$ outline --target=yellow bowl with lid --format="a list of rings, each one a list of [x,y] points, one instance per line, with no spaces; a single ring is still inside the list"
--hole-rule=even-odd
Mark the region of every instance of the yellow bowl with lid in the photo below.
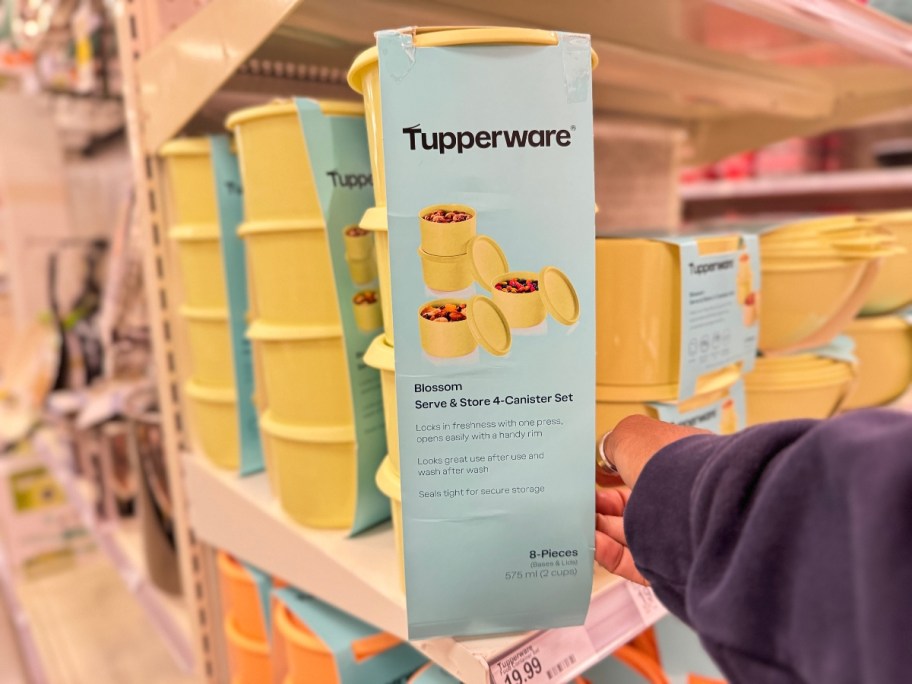
[[[605,401],[630,402],[678,400],[681,339],[681,282],[680,259],[677,244],[638,238],[598,238],[596,242],[596,271],[598,275],[596,290],[596,382]],[[696,395],[703,395],[731,386],[740,378],[740,364],[736,363],[702,375],[696,383]],[[700,255],[728,253],[738,254],[740,234],[728,234],[698,239]]]
[[[191,432],[206,458],[219,468],[236,471],[240,464],[239,427],[235,392],[233,388],[218,388],[206,387],[192,380],[184,385],[191,417]]]
[[[348,83],[353,90],[363,96],[374,189],[375,203],[378,207],[386,207],[386,193],[382,130],[381,97],[378,48],[374,46],[359,54],[353,62],[348,73]],[[556,32],[537,29],[502,27],[419,27],[411,30],[413,44],[415,48],[438,47],[453,47],[475,45],[508,45],[553,46],[558,44],[558,36]],[[592,51],[592,65],[594,69],[597,64],[597,55]]]
[[[880,315],[900,310],[912,303],[912,211],[873,214],[870,218],[879,222],[895,236],[899,244],[904,248],[905,252],[885,259],[878,276],[869,293],[861,312],[864,316]]]
[[[852,322],[845,331],[855,342],[855,354],[859,359],[858,382],[841,408],[852,409],[886,405],[900,397],[912,382],[912,325],[906,317],[888,315],[884,316],[859,318]]]
[[[289,100],[281,100],[264,105],[243,109],[231,114],[226,121],[226,127],[234,133],[244,191],[245,220],[249,222],[272,221],[309,221],[322,223],[322,215],[306,143],[295,103]],[[363,116],[363,104],[352,102],[324,100],[318,101],[324,114],[334,116]]]
[[[268,411],[275,420],[297,426],[322,427],[351,425],[354,419],[353,404],[348,377],[348,369],[341,327],[302,327],[280,326],[262,321],[254,321],[246,334],[261,356]]]
[[[269,410],[260,418],[261,436],[269,445],[277,471],[278,495],[281,507],[295,522],[308,527],[343,529],[351,527],[354,520],[357,495],[357,454],[353,424],[319,428],[294,425],[277,421]]]
[[[218,227],[218,211],[214,173],[211,161],[211,153],[208,139],[201,137],[196,138],[177,138],[163,145],[159,152],[164,161],[167,180],[170,214],[169,218],[172,225],[204,225]]]
[[[196,309],[188,307],[181,307],[180,314],[186,326],[189,343],[191,370],[192,375],[201,385],[224,388],[233,388],[235,384],[232,351],[228,313],[222,309]]]
[[[501,356],[507,354],[511,348],[512,337],[508,321],[495,302],[484,296],[475,296],[467,300],[453,299],[437,299],[422,304],[418,310],[418,324],[421,347],[428,356],[444,358],[460,357],[473,353],[480,344],[490,355]]]
[[[364,355],[363,359],[365,364],[380,371],[381,384],[388,455],[392,467],[398,474],[400,466],[399,452],[398,415],[395,368],[395,355],[393,346],[388,344],[384,335],[379,335],[373,341]]]
[[[243,223],[237,233],[246,240],[251,293],[255,299],[255,308],[259,317],[271,323],[296,326],[313,326],[340,325],[339,305],[336,297],[334,276],[327,236],[321,220],[308,222],[294,221],[280,221]]]

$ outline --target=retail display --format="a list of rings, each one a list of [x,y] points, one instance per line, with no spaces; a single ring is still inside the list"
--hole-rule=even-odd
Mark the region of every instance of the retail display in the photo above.
[[[891,233],[905,250],[905,254],[897,254],[884,261],[862,308],[860,314],[864,316],[882,315],[894,312],[912,304],[912,280],[909,276],[912,271],[912,212],[892,212],[869,215],[871,219],[877,222]]]
[[[886,405],[900,397],[912,382],[912,322],[907,315],[882,316],[858,318],[849,325],[845,331],[855,342],[855,353],[859,361],[857,381],[841,407],[845,410]]]

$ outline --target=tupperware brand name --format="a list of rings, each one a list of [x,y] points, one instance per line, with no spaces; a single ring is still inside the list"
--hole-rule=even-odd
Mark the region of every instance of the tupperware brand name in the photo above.
[[[688,419],[683,419],[675,422],[676,425],[690,427],[708,422],[717,417],[718,412],[715,408]]]
[[[701,275],[718,271],[730,269],[734,267],[735,263],[734,259],[726,259],[724,260],[699,264],[690,263],[689,268],[692,275]]]
[[[449,150],[456,150],[459,155],[471,148],[485,149],[502,147],[513,148],[531,147],[536,148],[557,146],[568,147],[571,143],[571,130],[576,130],[574,125],[570,130],[562,129],[489,130],[475,131],[440,131],[428,133],[422,132],[420,124],[401,129],[408,136],[411,151],[418,149],[419,139],[421,148],[425,150],[436,150],[443,155]]]
[[[344,174],[334,170],[326,173],[332,178],[334,187],[343,187],[353,189],[362,188],[368,186],[372,186],[372,175],[360,173],[358,174]]]

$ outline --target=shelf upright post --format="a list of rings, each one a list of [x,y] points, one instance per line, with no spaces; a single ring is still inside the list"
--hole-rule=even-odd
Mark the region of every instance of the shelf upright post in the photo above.
[[[166,197],[164,178],[160,161],[150,152],[144,123],[150,114],[143,110],[140,95],[141,83],[137,68],[142,55],[162,37],[161,21],[156,21],[158,3],[153,0],[123,0],[117,4],[116,21],[128,131],[137,200],[135,220],[142,225],[144,284],[149,314],[163,432],[166,463],[173,498],[175,534],[183,591],[194,632],[196,674],[212,684],[229,681],[224,646],[218,627],[221,623],[219,598],[214,571],[215,550],[197,541],[190,527],[182,458],[188,439],[180,409],[179,352],[174,322],[177,302],[176,293],[167,286],[174,265],[169,258],[164,216]]]

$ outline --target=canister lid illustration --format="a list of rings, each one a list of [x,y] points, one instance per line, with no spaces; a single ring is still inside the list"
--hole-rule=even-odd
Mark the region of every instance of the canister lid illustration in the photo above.
[[[580,306],[578,296],[568,277],[556,267],[548,266],[541,271],[539,278],[539,289],[541,297],[547,311],[555,320],[564,325],[572,325],[578,321],[580,313]]]
[[[500,308],[489,298],[482,296],[475,296],[469,302],[469,315],[467,319],[472,334],[478,344],[491,354],[497,356],[502,356],[509,352],[511,345],[512,337],[510,328],[506,318]]]
[[[494,279],[509,271],[509,264],[505,255],[501,248],[491,237],[484,235],[477,235],[468,242],[468,250],[471,260],[473,272],[477,282],[487,290],[491,290]]]

